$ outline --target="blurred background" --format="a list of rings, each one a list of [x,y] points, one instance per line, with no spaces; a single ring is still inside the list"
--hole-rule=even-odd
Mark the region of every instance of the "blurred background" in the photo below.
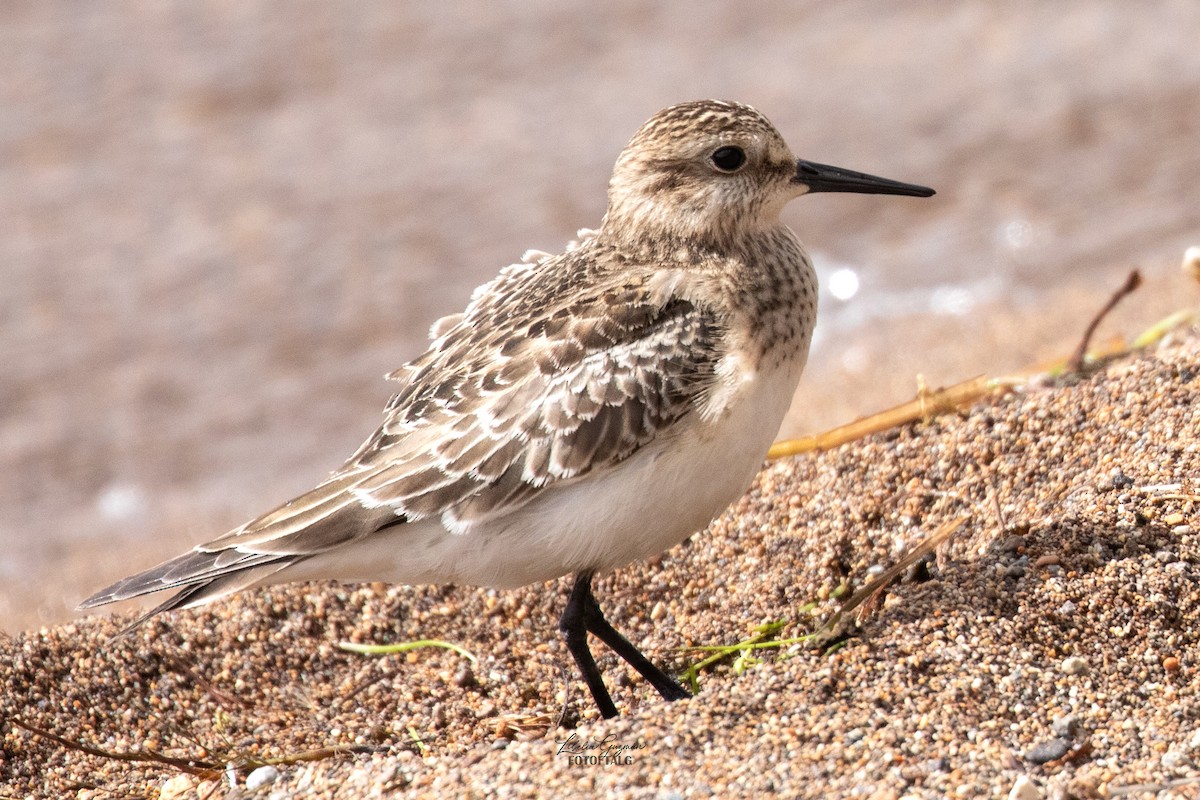
[[[931,387],[1069,354],[1088,321],[1134,266],[1149,280],[1104,326],[1102,336],[1135,333],[1200,294],[1178,271],[1184,249],[1200,240],[1200,5],[1190,0],[1125,2],[655,2],[392,3],[125,0],[117,3],[5,0],[0,9],[0,629],[12,631],[71,618],[80,597],[208,538],[316,483],[376,426],[390,389],[380,376],[419,353],[430,321],[463,307],[472,288],[532,247],[553,251],[604,214],[607,177],[617,153],[644,120],[665,104],[706,96],[742,100],[766,112],[802,157],[936,187],[933,200],[836,195],[800,199],[784,213],[815,256],[824,283],[818,341],[784,434],[812,432],[913,397],[920,374]]]

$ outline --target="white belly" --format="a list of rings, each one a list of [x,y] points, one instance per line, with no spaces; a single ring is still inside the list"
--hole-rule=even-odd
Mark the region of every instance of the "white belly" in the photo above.
[[[276,580],[335,578],[347,581],[382,581],[407,584],[452,583],[507,588],[543,581],[586,569],[602,571],[660,554],[705,526],[745,492],[755,476],[787,410],[803,365],[801,361],[770,372],[745,375],[728,399],[723,413],[710,420],[695,412],[682,421],[678,432],[649,444],[616,467],[545,491],[521,508],[458,533],[447,530],[438,518],[396,526],[304,561],[274,576]]]
[[[586,479],[549,493],[504,519],[504,530],[491,534],[505,555],[492,551],[470,581],[509,587],[548,579],[584,569],[604,571],[659,554],[706,526],[749,488],[789,406],[797,380],[786,374],[755,376],[760,383],[749,385],[724,417],[708,422],[693,414],[678,435],[652,443],[614,469],[594,479]],[[503,562],[503,575],[493,569],[494,562]]]

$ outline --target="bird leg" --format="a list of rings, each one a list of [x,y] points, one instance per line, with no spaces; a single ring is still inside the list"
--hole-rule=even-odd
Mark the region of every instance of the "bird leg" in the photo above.
[[[605,618],[591,591],[592,572],[581,572],[577,576],[559,624],[566,645],[582,675],[603,718],[613,718],[618,713],[588,645],[587,634],[592,633],[637,671],[668,701],[683,699],[691,696],[687,690],[657,667],[615,629]]]

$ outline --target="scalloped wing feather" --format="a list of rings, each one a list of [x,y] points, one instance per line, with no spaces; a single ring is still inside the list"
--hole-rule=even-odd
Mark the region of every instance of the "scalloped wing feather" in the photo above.
[[[519,507],[550,486],[613,467],[667,430],[704,400],[715,379],[721,328],[717,316],[671,294],[649,272],[645,278],[587,276],[591,292],[581,295],[576,260],[569,251],[561,257],[508,268],[476,295],[466,312],[433,341],[428,351],[405,367],[404,384],[388,404],[385,421],[345,465],[320,487],[198,549],[290,554],[322,552],[388,524],[439,515],[455,531]]]

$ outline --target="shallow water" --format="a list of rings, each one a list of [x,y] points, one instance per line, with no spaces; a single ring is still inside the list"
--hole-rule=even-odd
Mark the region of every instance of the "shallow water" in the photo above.
[[[597,17],[594,4],[544,2],[504,10],[472,4],[325,4],[281,15],[260,3],[126,4],[7,3],[0,16],[0,348],[6,359],[0,387],[1,628],[67,619],[74,602],[109,581],[216,534],[317,481],[372,430],[389,389],[378,377],[416,353],[432,319],[460,308],[473,287],[530,247],[551,250],[601,217],[610,163],[637,126],[662,105],[706,95],[743,99],[768,113],[801,156],[937,187],[933,200],[832,196],[801,199],[785,215],[813,250],[826,290],[812,363],[786,431],[820,428],[911,396],[918,372],[934,383],[1010,369],[1070,349],[1088,317],[1133,265],[1150,275],[1152,289],[1112,324],[1130,333],[1196,293],[1174,275],[1183,247],[1200,242],[1200,48],[1200,6],[1190,2],[1075,3],[802,4],[617,6]]]

